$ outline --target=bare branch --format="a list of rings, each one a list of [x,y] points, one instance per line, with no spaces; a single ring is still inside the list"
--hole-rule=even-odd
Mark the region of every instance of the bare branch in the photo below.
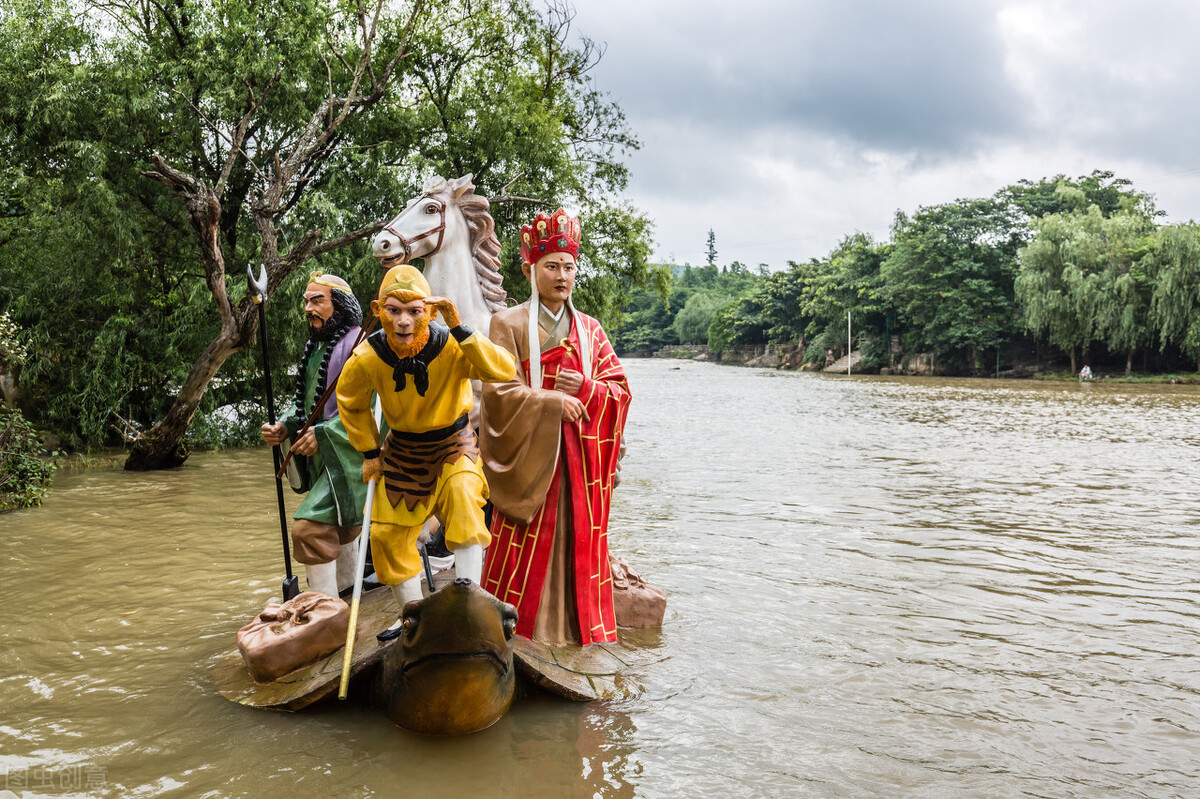
[[[364,70],[370,61],[369,52],[364,52],[354,73],[352,84],[343,97],[328,97],[311,117],[303,132],[298,136],[289,155],[282,165],[262,199],[273,211],[279,208],[286,188],[309,160],[324,147],[352,111],[372,105],[383,97],[395,67],[407,51],[407,43],[424,4],[424,0],[416,0],[395,56],[382,73],[368,95],[358,95]],[[360,7],[360,23],[367,31],[365,16]],[[325,121],[335,108],[339,111],[332,121]]]
[[[373,235],[383,228],[386,223],[385,221],[379,221],[320,243],[313,250],[312,255],[319,255],[347,245],[364,238]]]
[[[503,196],[507,194],[508,189],[522,177],[524,176],[524,172],[520,172],[513,178],[507,183],[502,186],[500,190],[500,196]]]
[[[176,89],[172,89],[173,92],[182,97],[215,133],[228,142],[233,150],[241,154],[254,169],[263,180],[267,179],[252,158],[237,144],[216,125],[213,121],[208,118],[200,108],[187,97]],[[247,117],[242,118],[247,125],[249,121]],[[221,175],[226,176],[224,168]],[[256,109],[252,109],[249,115]]]
[[[168,163],[156,152],[151,157],[154,169],[142,171],[143,175],[159,181],[173,190],[184,202],[190,222],[197,233],[201,259],[207,284],[221,319],[223,333],[229,334],[234,325],[233,313],[225,284],[225,263],[220,241],[221,208],[218,196],[199,178],[176,169]]]
[[[489,204],[494,205],[508,203],[514,203],[518,202],[537,205],[545,207],[550,207],[551,203],[543,200],[511,195],[503,195],[492,198],[489,198]]]
[[[285,275],[289,273],[301,263],[315,254],[314,249],[322,234],[319,229],[311,229],[304,234],[295,246],[291,247],[287,253],[279,259],[279,265],[283,267]]]

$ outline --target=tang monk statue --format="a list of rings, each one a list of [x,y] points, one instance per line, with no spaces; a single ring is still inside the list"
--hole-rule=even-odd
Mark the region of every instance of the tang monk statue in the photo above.
[[[539,214],[521,233],[522,270],[532,284],[530,301],[492,316],[489,335],[496,344],[511,353],[521,368],[511,381],[484,384],[480,430],[481,452],[495,510],[492,522],[492,541],[484,567],[483,588],[518,609],[517,634],[552,644],[610,642],[617,638],[607,541],[609,508],[630,394],[624,371],[598,320],[577,311],[571,301],[581,236],[580,222],[561,209],[551,215]]]

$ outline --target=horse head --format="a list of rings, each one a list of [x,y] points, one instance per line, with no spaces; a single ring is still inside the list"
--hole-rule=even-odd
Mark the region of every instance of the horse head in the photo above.
[[[496,237],[487,199],[474,193],[473,174],[467,174],[457,179],[432,178],[425,186],[421,194],[408,202],[405,207],[372,241],[372,254],[384,269],[419,258],[424,259],[424,274],[433,294],[448,297],[457,305],[464,322],[485,333],[492,314],[504,307],[505,293],[501,285],[499,262],[500,243]]]
[[[472,175],[468,174],[453,181],[435,177],[427,183],[421,194],[408,202],[403,210],[376,235],[372,242],[372,254],[385,269],[440,252],[447,236],[447,224],[454,225],[453,215],[448,219],[447,208],[456,204],[462,195],[473,190]]]

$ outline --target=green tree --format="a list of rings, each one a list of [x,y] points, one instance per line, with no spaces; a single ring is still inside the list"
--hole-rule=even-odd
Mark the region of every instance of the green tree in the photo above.
[[[1120,210],[1148,202],[1149,196],[1133,189],[1130,180],[1116,177],[1112,171],[1096,170],[1089,175],[1070,179],[1061,175],[1036,181],[1022,180],[999,191],[995,196],[998,201],[1012,205],[1031,221],[1040,219],[1047,214],[1058,214],[1070,211],[1082,211],[1095,204],[1103,216],[1108,217]]]
[[[1152,261],[1144,257],[1152,250],[1154,226],[1150,207],[1128,202],[1124,207],[1108,216],[1094,203],[1083,209],[1048,215],[1036,223],[1037,237],[1021,251],[1020,272],[1016,284],[1026,326],[1034,332],[1047,335],[1052,344],[1070,351],[1072,372],[1076,370],[1076,348],[1096,340],[1104,342],[1111,351],[1126,353],[1126,373],[1131,372],[1133,353],[1150,342],[1153,332],[1150,316],[1153,288]],[[1082,205],[1083,195],[1073,188],[1059,193],[1075,199],[1075,207]]]
[[[29,333],[34,362],[25,374],[37,383],[41,415],[80,444],[99,443],[113,436],[113,418],[122,411],[133,427],[156,423],[134,449],[129,466],[170,465],[187,456],[180,439],[222,369],[216,392],[224,402],[252,398],[254,313],[243,288],[246,266],[267,268],[269,293],[303,279],[290,277],[307,260],[345,273],[361,294],[373,291],[377,271],[360,244],[414,192],[424,174],[474,171],[482,193],[494,196],[499,235],[511,241],[531,199],[578,207],[593,238],[582,264],[581,300],[603,317],[618,316],[627,288],[656,280],[645,258],[650,228],[644,217],[617,201],[627,175],[621,157],[636,144],[617,106],[593,87],[588,73],[599,52],[590,42],[568,46],[571,12],[558,4],[539,14],[525,0],[425,0],[361,9],[355,4],[295,0],[286,7],[188,0],[163,5],[122,0],[71,6],[57,0],[14,0],[0,15],[0,137],[5,175],[19,181],[0,223],[0,303]],[[275,335],[277,378],[295,361],[295,341]],[[273,322],[295,326],[296,311],[287,302],[267,304]]]
[[[1148,270],[1155,278],[1151,301],[1152,325],[1158,331],[1161,347],[1174,342],[1188,357],[1200,362],[1200,227],[1193,223],[1161,227],[1156,233]]]
[[[805,331],[810,342],[809,360],[822,359],[827,348],[844,348],[848,351],[846,314],[852,314],[857,338],[864,343],[864,367],[872,368],[886,364],[889,343],[887,339],[889,307],[885,296],[881,268],[889,252],[889,246],[877,244],[869,235],[857,233],[845,237],[824,261],[813,261],[801,268],[794,266],[795,279],[803,285],[800,291],[800,308],[810,321]]]
[[[1077,354],[1079,348],[1086,348],[1098,334],[1093,309],[1098,263],[1086,225],[1089,219],[1078,215],[1052,214],[1034,223],[1036,234],[1034,240],[1020,251],[1019,272],[1015,280],[1015,290],[1025,326],[1033,333],[1046,336],[1050,343],[1070,353],[1072,373],[1078,371]]]
[[[1018,210],[1005,203],[991,198],[955,202],[921,209],[911,217],[898,213],[894,224],[892,250],[880,268],[887,298],[904,322],[908,349],[927,349],[969,371],[979,369],[981,351],[1008,341],[1017,328],[1013,283],[1017,266],[1017,252],[1022,243],[1021,228],[1024,219]]]
[[[702,291],[693,294],[688,298],[684,306],[675,317],[672,327],[680,343],[687,344],[700,344],[707,343],[709,327],[717,310],[727,302],[728,298]]]
[[[1126,375],[1131,374],[1134,353],[1149,345],[1155,334],[1150,317],[1153,288],[1153,275],[1147,269],[1153,265],[1146,257],[1153,243],[1154,224],[1148,216],[1135,212],[1117,214],[1105,220],[1101,230],[1102,250],[1100,286],[1095,307],[1098,331],[1111,351],[1126,353]]]

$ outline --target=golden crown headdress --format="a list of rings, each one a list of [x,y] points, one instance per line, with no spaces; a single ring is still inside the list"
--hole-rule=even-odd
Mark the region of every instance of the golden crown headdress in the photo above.
[[[579,220],[570,216],[561,208],[549,216],[540,212],[530,225],[522,226],[520,254],[524,263],[534,264],[542,257],[553,252],[565,252],[576,258],[581,242],[581,228]]]

